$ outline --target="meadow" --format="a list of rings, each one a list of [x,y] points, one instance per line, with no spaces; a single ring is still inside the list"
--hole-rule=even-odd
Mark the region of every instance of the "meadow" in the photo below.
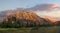
[[[60,26],[53,26],[51,27],[36,27],[24,28],[0,28],[0,33],[60,33]]]

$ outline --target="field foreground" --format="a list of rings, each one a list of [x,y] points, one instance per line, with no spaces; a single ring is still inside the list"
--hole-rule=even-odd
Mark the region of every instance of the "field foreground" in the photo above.
[[[0,28],[0,33],[60,33],[60,27],[55,26],[53,27],[40,27],[28,28]]]

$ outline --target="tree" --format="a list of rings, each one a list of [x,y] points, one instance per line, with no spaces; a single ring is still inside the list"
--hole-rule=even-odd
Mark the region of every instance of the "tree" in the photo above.
[[[2,28],[6,28],[7,27],[7,23],[4,21],[0,24]]]

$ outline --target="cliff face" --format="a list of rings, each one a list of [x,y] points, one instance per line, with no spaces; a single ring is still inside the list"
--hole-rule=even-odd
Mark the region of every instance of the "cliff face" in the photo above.
[[[15,13],[9,13],[7,14],[7,18],[11,17],[9,18],[15,17],[17,19],[23,19],[36,21],[40,21],[40,19],[35,13],[31,12],[22,11],[18,11]]]

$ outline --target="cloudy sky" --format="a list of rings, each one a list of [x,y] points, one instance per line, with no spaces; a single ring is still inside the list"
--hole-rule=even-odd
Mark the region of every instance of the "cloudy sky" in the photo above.
[[[12,9],[21,8],[30,8],[40,4],[41,6],[40,5],[40,10],[39,10],[36,12],[35,13],[40,16],[44,16],[44,15],[52,17],[60,17],[59,13],[60,15],[60,9],[59,11],[60,7],[60,0],[0,0],[0,11]],[[43,4],[43,5],[42,6],[42,4]],[[42,12],[42,10],[43,10],[43,11]]]
[[[59,7],[60,5],[60,0],[0,0],[0,11],[11,9],[22,8],[27,8],[32,7],[39,4],[45,4],[43,3],[48,4],[46,3],[50,4],[54,3],[58,5]]]

